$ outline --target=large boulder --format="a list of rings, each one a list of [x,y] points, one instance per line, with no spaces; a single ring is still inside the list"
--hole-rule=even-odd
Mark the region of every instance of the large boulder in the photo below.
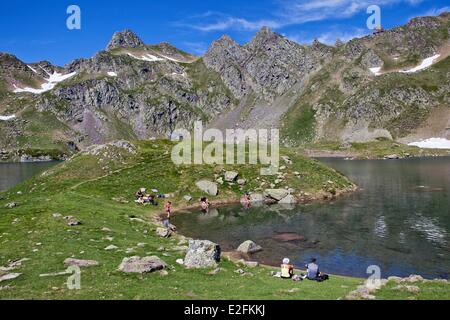
[[[171,233],[171,230],[169,228],[165,228],[159,227],[156,229],[156,234],[161,237],[170,237]]]
[[[250,202],[263,202],[264,200],[264,195],[260,193],[252,193],[250,196]]]
[[[213,196],[217,196],[218,194],[218,188],[217,183],[212,182],[207,180],[201,180],[197,182],[196,181],[196,186],[201,190],[209,195]]]
[[[190,240],[188,250],[184,260],[184,265],[188,268],[201,268],[216,267],[218,262],[220,261],[221,250],[219,245],[210,241],[206,240]]]
[[[134,256],[130,257],[124,258],[122,262],[119,266],[118,270],[127,273],[147,273],[152,272],[157,270],[161,270],[167,267],[167,264],[158,257],[154,256],[144,257]]]
[[[225,181],[230,182],[234,182],[238,176],[239,175],[238,172],[232,171],[226,171],[224,175],[224,177]]]
[[[288,195],[282,199],[277,203],[281,204],[293,204],[297,203],[297,201],[293,195]]]
[[[265,192],[265,196],[266,196],[273,199],[277,201],[279,201],[286,197],[288,195],[288,191],[284,189],[266,189]]]
[[[246,240],[248,241],[243,242],[237,249],[238,252],[247,253],[254,253],[262,250],[262,247],[258,245],[254,242],[250,240]]]

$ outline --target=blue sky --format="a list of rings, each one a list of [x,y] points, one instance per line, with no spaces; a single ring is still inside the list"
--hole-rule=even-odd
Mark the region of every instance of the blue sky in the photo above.
[[[105,47],[114,32],[128,28],[134,30],[146,43],[151,44],[167,41],[182,49],[195,54],[202,54],[214,40],[226,33],[240,43],[246,43],[263,25],[267,26],[297,42],[308,43],[317,38],[323,42],[334,43],[337,37],[345,41],[357,36],[361,36],[370,32],[365,25],[368,17],[366,10],[369,5],[376,4],[381,7],[382,25],[386,28],[404,24],[412,17],[422,15],[436,15],[443,11],[450,11],[448,0],[373,0],[369,1],[343,0],[212,0],[207,1],[171,0],[160,1],[144,0],[110,1],[102,0],[41,0],[37,1],[13,0],[1,0],[0,5],[0,51],[12,53],[27,62],[47,60],[59,65],[63,65],[76,58],[89,57]],[[81,10],[81,30],[68,30],[66,26],[68,16],[66,12],[68,5],[78,5]]]

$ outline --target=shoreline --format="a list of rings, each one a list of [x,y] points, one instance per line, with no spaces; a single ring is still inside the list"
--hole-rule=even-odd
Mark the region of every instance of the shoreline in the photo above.
[[[403,160],[419,158],[431,158],[450,157],[450,149],[447,154],[428,154],[410,155],[407,157],[403,157],[399,156],[398,158],[394,159],[390,159],[385,156],[377,156],[373,155],[371,156],[345,151],[321,150],[304,149],[304,154],[308,157],[315,159],[328,158],[344,159],[349,161],[358,160]]]

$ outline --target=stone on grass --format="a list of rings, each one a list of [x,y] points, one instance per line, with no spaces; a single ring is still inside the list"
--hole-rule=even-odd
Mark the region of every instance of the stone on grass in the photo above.
[[[292,160],[287,156],[281,156],[281,158],[285,163],[290,165],[291,163],[292,165]]]
[[[180,265],[184,265],[184,260],[182,259],[178,259],[177,258],[176,263]]]
[[[238,252],[247,253],[254,253],[262,250],[262,247],[258,245],[254,242],[250,240],[246,240],[248,241],[243,242],[237,249]]]
[[[161,237],[169,237],[171,234],[171,230],[167,228],[158,227],[156,230],[156,234]]]
[[[190,202],[192,200],[192,196],[188,195],[186,195],[183,197],[185,201]]]
[[[18,268],[22,266],[22,263],[31,260],[27,258],[23,258],[23,259],[16,260],[12,260],[8,261],[8,265],[5,267],[0,267],[0,271],[10,271]]]
[[[85,267],[98,266],[99,264],[100,263],[94,260],[84,260],[71,258],[67,258],[64,262],[64,264],[71,266]]]
[[[250,268],[254,268],[259,266],[259,262],[255,261],[247,261],[242,259],[242,260],[238,261],[242,264]]]
[[[74,218],[70,218],[72,219],[69,219],[68,225],[71,226],[77,226],[82,224],[82,223]]]
[[[196,186],[202,191],[212,196],[217,196],[218,194],[218,188],[217,183],[212,182],[207,180],[201,180],[196,182]]]
[[[221,268],[217,268],[213,270],[208,273],[208,275],[217,275],[221,270]]]
[[[118,249],[118,247],[114,245],[110,245],[106,247],[105,250],[109,251],[113,250]]]
[[[234,182],[238,176],[239,174],[238,172],[232,171],[226,171],[224,175],[224,178],[226,182]]]
[[[402,280],[402,278],[400,277],[395,276],[391,276],[386,280],[391,281],[396,283],[400,283]]]
[[[219,245],[210,241],[206,240],[190,240],[189,243],[189,247],[184,260],[184,265],[188,268],[203,268],[216,267],[218,262],[220,261],[221,250]]]
[[[134,256],[130,257],[124,258],[118,269],[119,271],[127,273],[147,273],[159,270],[165,269],[168,265],[158,257],[154,256],[144,257]]]
[[[245,179],[239,179],[238,178],[237,183],[242,186],[246,184],[247,182],[247,180]]]
[[[7,204],[6,203],[5,208],[10,209],[14,208],[18,206],[18,203],[14,202],[12,202]]]
[[[416,294],[420,292],[420,288],[417,286],[401,285],[399,285],[393,288],[395,290],[403,291],[411,293],[415,293]]]
[[[411,275],[407,278],[403,279],[402,283],[403,282],[407,282],[412,283],[420,282],[424,281],[424,278],[422,276],[418,275]]]
[[[288,195],[288,191],[284,189],[266,189],[265,191],[265,195],[277,201],[279,201],[286,197]]]
[[[18,278],[21,274],[22,273],[9,273],[11,274],[7,274],[0,276],[0,282],[11,280]]]

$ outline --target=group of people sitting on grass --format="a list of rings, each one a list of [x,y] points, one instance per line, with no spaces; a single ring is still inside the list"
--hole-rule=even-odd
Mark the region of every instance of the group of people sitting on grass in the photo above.
[[[302,274],[298,275],[294,274],[294,266],[290,262],[290,258],[284,258],[281,267],[281,272],[274,273],[274,276],[286,279],[291,279],[295,281],[300,281],[305,279],[312,280],[320,282],[328,280],[329,276],[319,271],[319,267],[315,258],[311,259],[311,262],[305,266],[306,268],[306,274]]]
[[[147,192],[146,188],[140,188],[135,194],[135,202],[144,205],[150,204],[151,205],[157,206],[159,204],[158,203],[155,198],[165,198],[165,196],[161,194],[154,195],[154,194],[147,193]],[[158,191],[154,189],[154,190],[151,191],[157,193]]]

